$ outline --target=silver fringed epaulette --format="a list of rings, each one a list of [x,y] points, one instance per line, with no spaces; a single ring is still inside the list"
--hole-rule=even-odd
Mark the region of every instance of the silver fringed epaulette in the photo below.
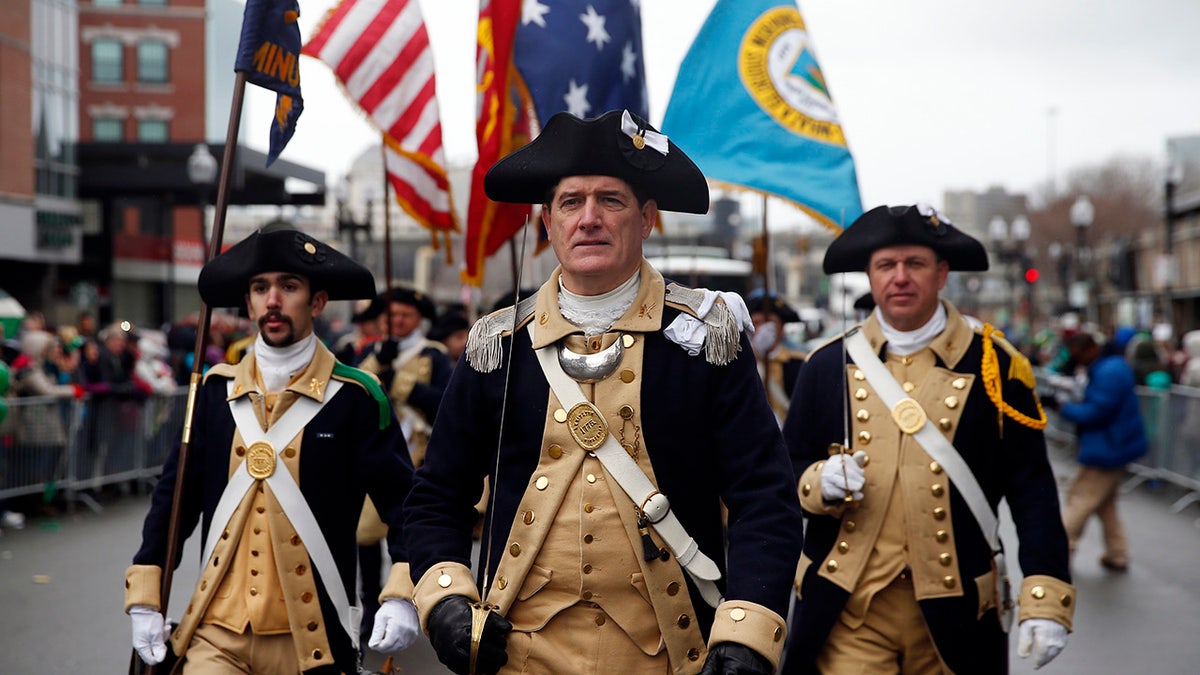
[[[520,328],[533,314],[537,303],[537,292],[519,301],[515,308],[510,306],[479,318],[469,332],[465,348],[465,355],[470,366],[478,372],[485,373],[491,372],[500,367],[502,354],[501,338],[513,332],[514,327]]]
[[[672,282],[665,288],[665,302],[675,305],[705,323],[707,329],[704,344],[706,361],[714,365],[724,366],[733,361],[740,351],[740,327],[737,319],[722,300],[718,299],[704,317],[700,319],[699,312],[705,298],[705,291],[688,288]]]

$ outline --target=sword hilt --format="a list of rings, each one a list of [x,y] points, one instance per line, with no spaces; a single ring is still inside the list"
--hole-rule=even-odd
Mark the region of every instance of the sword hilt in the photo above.
[[[488,616],[497,606],[482,602],[470,603],[471,613],[471,640],[469,658],[469,675],[476,675],[476,667],[479,649]]]

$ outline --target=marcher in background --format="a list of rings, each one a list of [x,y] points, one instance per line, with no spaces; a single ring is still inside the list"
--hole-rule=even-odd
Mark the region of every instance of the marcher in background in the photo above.
[[[382,337],[378,320],[378,316],[382,311],[382,302],[372,298],[355,304],[356,312],[351,316],[352,330],[337,340],[333,349],[334,353],[341,362],[356,366],[368,355],[375,342]]]
[[[441,313],[430,329],[428,338],[440,342],[446,347],[447,353],[452,365],[457,365],[465,348],[470,327],[470,323],[462,312],[452,310]]]
[[[1125,571],[1129,563],[1128,542],[1117,509],[1118,492],[1127,464],[1146,454],[1148,447],[1132,370],[1119,354],[1105,354],[1091,333],[1081,332],[1068,339],[1067,344],[1072,360],[1087,369],[1088,380],[1081,402],[1057,402],[1061,418],[1075,424],[1079,441],[1078,461],[1081,466],[1067,491],[1063,517],[1070,548],[1074,552],[1088,519],[1093,515],[1098,517],[1103,528],[1104,548],[1099,564],[1110,570]]]
[[[740,297],[669,284],[642,256],[642,242],[652,232],[658,209],[704,214],[709,193],[703,175],[679,147],[629,112],[614,111],[591,121],[557,113],[534,141],[495,164],[485,178],[486,193],[496,201],[543,204],[542,220],[561,265],[534,295],[476,322],[467,344],[466,363],[455,369],[406,509],[406,528],[422,622],[441,661],[458,674],[477,662],[477,673],[584,672],[766,675],[774,672],[783,643],[790,585],[802,538],[802,523],[780,434],[751,358],[749,318]],[[485,599],[496,611],[482,615],[471,606],[482,598],[470,568],[475,508],[487,477],[493,494],[477,569],[489,583]],[[482,619],[482,634],[473,631],[473,615]],[[721,503],[728,507],[728,529],[723,528]]]
[[[399,651],[416,638],[418,627],[402,534],[401,506],[410,486],[412,466],[397,422],[375,377],[339,363],[314,335],[312,325],[329,301],[371,296],[375,284],[369,271],[332,248],[296,230],[282,228],[257,231],[204,265],[197,284],[202,297],[211,308],[246,304],[260,331],[253,351],[237,364],[210,367],[197,396],[181,506],[180,532],[185,539],[202,519],[202,573],[181,622],[169,638],[174,653],[187,660],[184,672],[309,673],[357,673],[359,659],[354,532],[368,493],[389,526],[388,543],[393,564],[369,645],[380,652]],[[132,618],[133,646],[147,663],[161,662],[167,654],[159,584],[166,557],[169,518],[179,464],[178,446],[167,458],[144,525],[142,543],[125,577],[125,608]]]
[[[1067,542],[1042,430],[1045,424],[1034,390],[1034,374],[1026,358],[987,325],[977,330],[950,302],[938,298],[951,270],[980,271],[989,267],[984,247],[926,206],[877,207],[864,214],[829,246],[823,262],[826,274],[866,271],[876,307],[866,321],[811,353],[800,374],[784,430],[808,523],[784,673],[1008,673],[1004,617],[1007,579],[993,548],[997,503],[1006,499],[1019,537],[1019,562],[1024,578],[1019,596],[1019,655],[1035,654],[1037,668],[1052,660],[1067,643],[1076,593],[1070,582]]]
[[[749,295],[746,302],[754,327],[752,342],[760,377],[763,382],[768,401],[781,426],[786,416],[792,390],[806,354],[788,344],[785,334],[785,325],[800,322],[800,316],[777,295],[765,293],[760,290]]]

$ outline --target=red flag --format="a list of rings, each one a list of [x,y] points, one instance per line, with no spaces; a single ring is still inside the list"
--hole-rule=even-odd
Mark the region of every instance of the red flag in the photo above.
[[[529,141],[530,129],[528,94],[522,91],[512,61],[513,40],[521,13],[521,0],[481,0],[477,36],[477,138],[479,157],[473,171],[465,241],[466,267],[462,274],[463,281],[474,286],[482,286],[486,258],[495,252],[523,226],[530,212],[529,205],[499,203],[488,200],[483,189],[483,178],[490,167],[500,158]]]
[[[324,62],[332,69],[348,98],[357,104],[384,134],[387,176],[401,207],[423,226],[439,233],[458,229],[446,177],[440,118],[436,98],[433,59],[418,0],[343,0],[331,10],[301,52]]]

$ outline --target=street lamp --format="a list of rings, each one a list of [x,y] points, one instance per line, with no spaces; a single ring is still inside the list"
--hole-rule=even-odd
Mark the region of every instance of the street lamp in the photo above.
[[[205,143],[197,143],[187,162],[187,173],[189,181],[197,188],[197,200],[200,217],[200,233],[204,259],[207,260],[208,252],[208,244],[206,210],[209,191],[216,180],[218,167],[216,160]]]
[[[373,191],[367,190],[365,196],[366,218],[362,222],[356,219],[347,204],[350,196],[349,181],[348,176],[336,189],[337,210],[336,215],[336,223],[339,236],[347,236],[349,240],[349,251],[351,259],[358,260],[358,233],[363,233],[368,244],[371,240],[371,214],[373,206],[374,196]]]
[[[1069,214],[1070,220],[1076,231],[1076,268],[1074,278],[1076,284],[1075,288],[1081,289],[1082,296],[1080,305],[1086,318],[1091,295],[1085,281],[1085,264],[1090,261],[1090,252],[1087,248],[1087,230],[1094,223],[1095,209],[1088,195],[1080,194],[1072,205]]]

